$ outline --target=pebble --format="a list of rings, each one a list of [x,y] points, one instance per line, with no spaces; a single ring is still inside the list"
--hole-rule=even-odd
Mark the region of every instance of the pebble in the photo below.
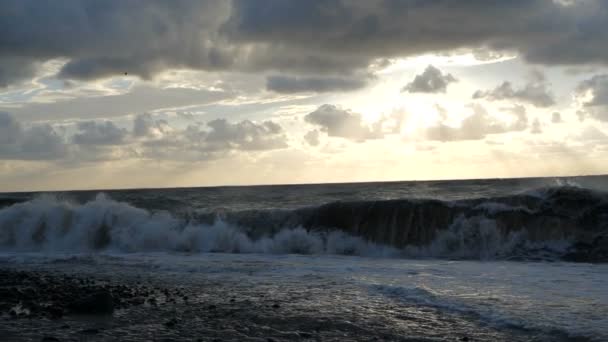
[[[152,287],[146,286],[131,287],[123,284],[115,285],[108,283],[102,284],[89,278],[64,275],[47,275],[34,272],[24,272],[12,270],[0,270],[0,315],[5,314],[15,319],[22,319],[26,317],[58,319],[73,313],[84,314],[110,314],[117,308],[124,308],[135,305],[142,305],[147,298],[153,294]],[[25,312],[18,312],[11,308],[20,303]]]
[[[41,342],[59,342],[61,341],[57,338],[52,336],[46,336],[41,339]]]

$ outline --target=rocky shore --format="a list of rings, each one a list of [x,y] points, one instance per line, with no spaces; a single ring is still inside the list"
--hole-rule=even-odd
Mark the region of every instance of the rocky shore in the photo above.
[[[327,284],[311,281],[293,288],[286,287],[280,288],[270,283],[252,287],[243,284],[212,281],[198,281],[196,285],[176,286],[160,280],[136,276],[130,277],[116,277],[84,275],[66,270],[43,270],[0,268],[0,335],[3,341],[222,341],[415,341],[519,340],[521,332],[507,332],[484,326],[465,318],[415,306],[388,304],[377,298],[361,298],[366,294],[346,289],[335,292],[327,289]]]
[[[256,341],[261,342],[284,341],[527,341],[531,338],[540,341],[569,341],[570,337],[559,331],[549,332],[497,326],[486,323],[474,314],[431,307],[415,302],[409,302],[382,292],[370,291],[350,283],[306,274],[278,279],[256,277],[250,273],[262,266],[252,262],[234,269],[227,267],[218,275],[210,269],[200,268],[190,273],[166,271],[151,271],[147,268],[119,263],[111,258],[102,263],[86,258],[63,258],[51,263],[35,264],[0,264],[0,340],[9,342],[104,341]]]

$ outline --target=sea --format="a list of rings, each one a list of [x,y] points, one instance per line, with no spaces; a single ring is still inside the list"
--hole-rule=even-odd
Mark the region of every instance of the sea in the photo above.
[[[52,270],[90,275],[101,274],[119,279],[137,275],[156,278],[181,287],[210,281],[229,292],[244,295],[262,289],[283,300],[281,317],[274,318],[287,330],[285,317],[321,317],[338,325],[346,335],[285,335],[287,340],[357,340],[376,330],[397,332],[406,340],[453,341],[457,340],[586,341],[608,341],[608,176],[387,182],[327,184],[202,187],[184,188],[0,193],[0,266],[21,269]],[[273,320],[266,320],[263,325],[273,327]],[[114,336],[108,327],[108,341]]]

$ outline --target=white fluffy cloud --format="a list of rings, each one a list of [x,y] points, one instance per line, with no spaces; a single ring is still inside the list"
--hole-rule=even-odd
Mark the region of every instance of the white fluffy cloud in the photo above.
[[[524,107],[520,106],[509,108],[508,113],[514,118],[510,123],[506,123],[489,114],[487,110],[481,105],[471,105],[472,114],[464,119],[459,126],[456,127],[447,125],[441,122],[434,126],[430,127],[426,131],[426,137],[430,140],[435,140],[445,142],[449,141],[470,140],[480,140],[491,134],[501,134],[509,132],[526,130],[528,123],[527,114]]]
[[[305,116],[305,121],[318,127],[321,131],[326,133],[331,137],[339,137],[348,139],[359,142],[371,139],[379,139],[384,136],[380,124],[371,127],[365,124],[360,114],[329,104],[325,104]]]

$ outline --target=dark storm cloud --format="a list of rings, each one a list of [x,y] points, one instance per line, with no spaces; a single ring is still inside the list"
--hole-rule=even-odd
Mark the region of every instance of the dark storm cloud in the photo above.
[[[301,77],[279,76],[268,76],[266,85],[267,89],[278,93],[287,93],[314,92],[319,93],[337,91],[350,91],[362,88],[367,84],[367,78],[357,78],[353,77],[349,78],[335,77]]]
[[[9,86],[11,84],[26,79],[32,78],[36,72],[37,64],[35,60],[27,59],[20,57],[4,57],[0,56],[0,88]]]
[[[11,160],[48,160],[57,159],[63,157],[67,154],[67,147],[62,137],[49,125],[36,125],[29,127],[23,127],[11,114],[4,112],[0,112],[0,159]]]
[[[150,1],[136,0],[128,1],[116,0],[106,1],[84,0],[47,1],[29,0],[7,0],[0,3],[0,56],[23,56],[23,66],[30,64],[30,59],[43,60],[59,57],[70,58],[69,62],[60,73],[64,77],[87,79],[115,75],[127,72],[148,78],[155,73],[168,67],[185,67],[207,69],[225,68],[231,64],[232,54],[213,43],[216,29],[229,11],[229,3],[225,1],[192,1],[188,0],[166,1],[154,0]]]
[[[264,44],[291,48],[316,63],[326,55],[350,56],[345,62],[356,67],[374,57],[401,56],[461,48],[485,46],[495,49],[511,49],[520,51],[526,58],[535,62],[553,64],[604,63],[608,62],[608,50],[603,44],[608,36],[606,28],[608,5],[603,1],[580,1],[565,5],[551,0],[517,0],[513,1],[495,0],[433,0],[421,1],[387,0],[365,1],[297,1],[272,0],[264,2],[265,6],[246,0],[236,0],[229,20],[222,29],[233,41]]]
[[[187,68],[207,70],[269,70],[320,73],[352,73],[363,70],[377,58],[405,56],[464,48],[484,48],[519,51],[530,62],[545,64],[608,64],[608,2],[600,0],[573,1],[525,0],[506,1],[502,0],[379,0],[359,1],[341,0],[331,1],[269,0],[261,3],[247,0],[224,1],[162,0],[103,1],[83,0],[45,1],[33,0],[5,0],[0,3],[0,60],[11,59],[12,67],[0,66],[0,86],[31,77],[36,63],[60,57],[70,60],[59,73],[63,78],[90,79],[127,73],[147,78],[169,68]]]
[[[603,74],[594,76],[590,79],[584,81],[579,85],[577,90],[580,92],[591,92],[592,99],[584,103],[587,106],[604,106],[608,105],[608,74]]]
[[[370,127],[363,122],[361,115],[333,105],[326,104],[321,106],[314,111],[308,114],[304,117],[305,121],[319,127],[321,131],[326,132],[329,137],[339,137],[349,139],[354,141],[361,142],[371,139],[382,139],[384,135],[381,129],[381,120],[375,127]]]
[[[582,103],[583,107],[580,111],[579,116],[580,118],[590,117],[602,121],[608,121],[608,74],[603,74],[594,76],[590,79],[584,81],[579,84],[577,88],[577,95],[584,99]]]
[[[449,84],[458,81],[455,77],[450,74],[445,74],[435,67],[431,65],[429,65],[422,74],[415,76],[414,80],[405,86],[402,91],[413,93],[445,93]]]

